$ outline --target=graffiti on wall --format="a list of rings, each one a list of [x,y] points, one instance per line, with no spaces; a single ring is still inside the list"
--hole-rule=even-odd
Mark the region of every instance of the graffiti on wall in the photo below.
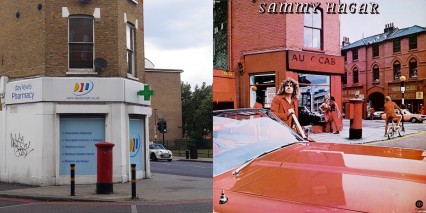
[[[11,139],[11,147],[14,151],[15,156],[20,157],[25,157],[35,149],[31,149],[30,146],[31,142],[30,141],[26,143],[23,136],[20,135],[20,132],[18,135],[14,134],[13,136],[12,132],[10,135]]]

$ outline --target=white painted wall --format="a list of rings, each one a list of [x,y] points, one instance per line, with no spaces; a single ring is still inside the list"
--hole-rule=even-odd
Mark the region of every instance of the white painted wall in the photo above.
[[[60,114],[80,114],[84,113],[93,114],[101,113],[105,115],[105,140],[114,144],[113,153],[113,182],[126,182],[130,180],[131,173],[130,169],[129,124],[129,114],[144,115],[143,131],[145,131],[145,142],[143,147],[145,164],[142,171],[137,171],[137,179],[149,178],[151,174],[149,165],[148,132],[148,119],[152,113],[151,107],[147,105],[125,103],[120,97],[120,102],[66,102],[54,101],[34,102],[7,104],[0,113],[0,181],[21,183],[35,185],[60,185],[69,184],[69,176],[59,176],[59,146]],[[76,177],[76,184],[96,183],[96,175],[81,175]],[[37,87],[45,87],[44,82],[48,85],[52,85],[51,78],[34,81],[32,85],[43,83],[37,86],[31,86],[35,94],[40,91]],[[142,84],[138,85],[131,81],[132,95]],[[21,85],[18,81],[8,88],[13,88],[17,85]],[[126,94],[126,98],[135,98],[130,94]],[[125,88],[121,87],[122,91],[125,95]],[[77,81],[73,77],[70,81]],[[139,102],[139,98],[133,100]]]

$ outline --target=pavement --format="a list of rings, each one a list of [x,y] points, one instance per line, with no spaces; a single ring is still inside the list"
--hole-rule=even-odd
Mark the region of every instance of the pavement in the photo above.
[[[388,140],[388,138],[384,136],[384,128],[385,124],[384,120],[362,120],[363,125],[362,130],[362,137],[359,139],[350,139],[349,137],[350,119],[343,119],[343,130],[339,134],[327,133],[321,133],[317,134],[309,133],[309,137],[318,142],[329,142],[331,141],[335,143],[352,144],[363,144],[375,142],[380,141]],[[406,135],[415,134],[419,132],[415,130],[406,130]]]
[[[58,186],[46,186],[36,187],[32,186],[16,189],[0,191],[0,197],[5,197],[31,199],[49,201],[73,201],[106,202],[114,202],[139,201],[152,202],[175,203],[187,203],[212,202],[212,178],[203,178],[164,174],[156,173],[152,173],[152,177],[148,179],[137,180],[136,189],[137,199],[131,199],[132,192],[131,189],[131,183],[113,183],[113,194],[96,194],[96,184],[76,184],[75,189],[75,196],[70,196],[70,185]],[[192,161],[212,163],[213,158],[186,159],[183,157],[174,157],[174,160]]]

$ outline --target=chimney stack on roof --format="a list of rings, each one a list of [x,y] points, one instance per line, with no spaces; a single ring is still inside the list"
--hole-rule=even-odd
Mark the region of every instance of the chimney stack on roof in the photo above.
[[[342,43],[342,47],[346,46],[350,44],[349,38],[344,36],[343,39]]]
[[[384,33],[389,33],[393,32],[394,28],[395,30],[394,23],[393,22],[385,25]]]

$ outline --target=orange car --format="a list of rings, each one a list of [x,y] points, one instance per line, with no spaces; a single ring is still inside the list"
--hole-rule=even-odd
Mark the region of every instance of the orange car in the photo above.
[[[316,143],[302,138],[284,124],[274,115],[265,109],[238,109],[240,110],[215,111],[213,119],[214,132],[213,195],[214,212],[414,212],[426,210],[423,204],[426,200],[426,152],[420,150],[358,145],[327,143]]]

